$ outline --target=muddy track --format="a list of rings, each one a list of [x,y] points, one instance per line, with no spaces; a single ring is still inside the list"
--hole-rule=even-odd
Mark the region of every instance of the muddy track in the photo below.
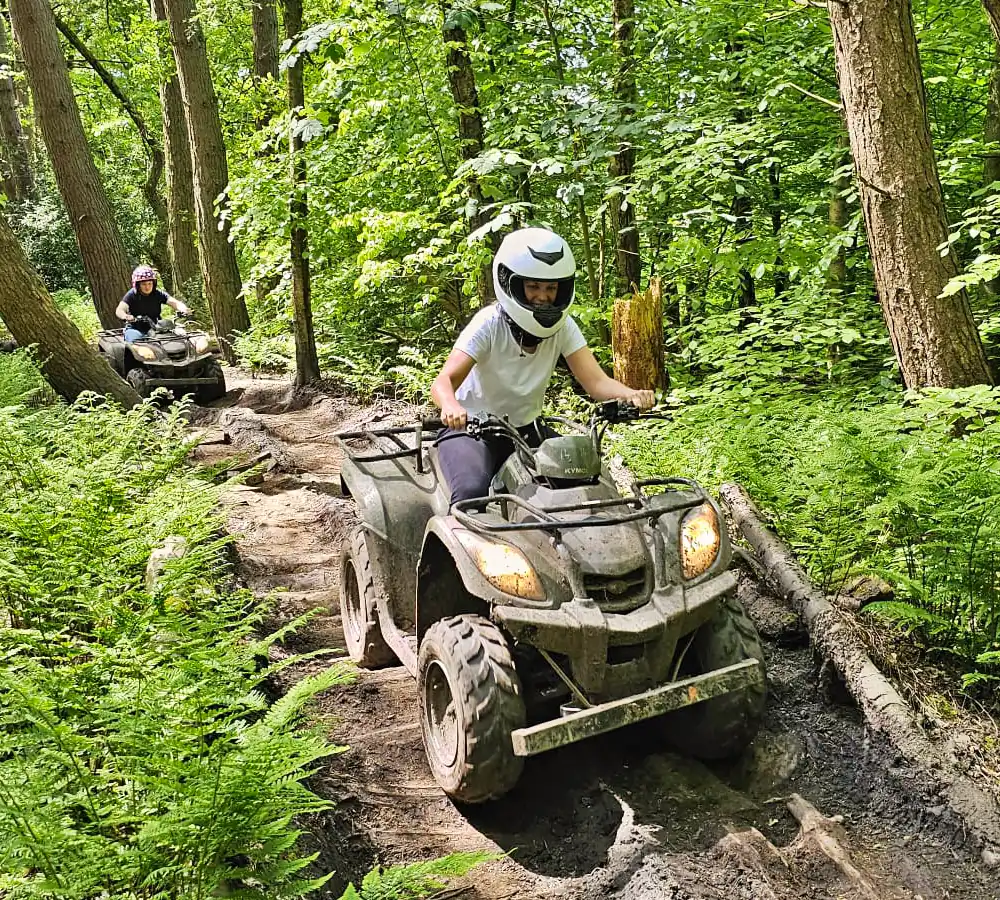
[[[488,849],[506,856],[475,871],[463,896],[488,900],[515,898],[724,900],[837,900],[874,897],[883,900],[1000,900],[1000,874],[983,866],[945,807],[918,772],[910,770],[866,730],[863,719],[835,679],[817,666],[803,634],[781,606],[746,576],[740,594],[767,642],[769,695],[768,719],[751,753],[733,764],[710,768],[664,751],[652,730],[641,725],[529,760],[522,781],[510,796],[483,807],[457,808],[436,787],[423,759],[413,683],[401,667],[361,673],[355,683],[320,697],[313,716],[346,751],[331,758],[314,778],[313,789],[336,802],[335,809],[306,823],[323,867],[337,870],[325,896],[337,897],[347,880],[356,880],[373,865],[409,862],[459,850]],[[234,488],[225,500],[245,580],[258,594],[279,590],[275,624],[319,606],[323,611],[287,645],[288,652],[343,646],[337,602],[340,539],[355,520],[352,505],[338,496],[339,455],[331,432],[368,423],[407,420],[407,407],[386,400],[363,409],[347,399],[317,395],[303,399],[279,382],[246,382],[227,400],[240,409],[221,411],[221,418],[246,415],[241,408],[257,410],[253,422],[287,454],[282,471],[271,472],[260,486]],[[826,816],[843,816],[838,839],[868,882],[852,880],[822,852],[814,833],[802,829],[783,801],[796,792]],[[199,462],[217,462],[235,448],[210,444],[195,451]],[[287,677],[302,677],[307,665]]]

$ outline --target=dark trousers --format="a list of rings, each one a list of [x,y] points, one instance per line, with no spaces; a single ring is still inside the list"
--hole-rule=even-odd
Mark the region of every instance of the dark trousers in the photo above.
[[[471,437],[463,430],[443,429],[436,438],[440,468],[447,484],[451,489],[451,502],[487,496],[492,479],[514,449],[513,443],[503,436],[489,435],[479,439]],[[556,434],[551,428],[537,421],[517,429],[532,447],[537,447],[543,440]]]

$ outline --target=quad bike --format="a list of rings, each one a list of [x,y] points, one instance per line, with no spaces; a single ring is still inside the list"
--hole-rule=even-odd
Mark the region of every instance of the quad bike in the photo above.
[[[98,332],[98,350],[116,372],[132,386],[141,397],[148,397],[156,387],[167,387],[177,398],[186,393],[194,393],[196,402],[203,404],[221,398],[226,392],[225,377],[221,366],[209,349],[209,336],[201,331],[188,332],[183,325],[168,319],[153,320],[146,317],[137,317],[136,322],[149,328],[143,338],[127,343],[124,339],[124,328]]]
[[[440,422],[338,434],[346,452],[341,474],[343,492],[355,500],[361,525],[344,540],[339,601],[348,653],[359,666],[378,667],[399,661],[417,679],[423,742],[432,774],[446,793],[458,802],[475,803],[502,796],[516,785],[526,757],[655,716],[666,740],[682,751],[706,759],[736,756],[754,739],[766,703],[763,655],[756,629],[737,601],[731,549],[718,505],[696,482],[678,477],[635,480],[630,493],[620,494],[600,456],[607,425],[649,416],[613,400],[595,407],[588,426],[565,419],[546,419],[574,432],[549,438],[534,449],[507,422],[491,417],[467,425],[472,436],[503,435],[515,448],[492,482],[489,496],[450,504],[450,492],[439,471],[436,448],[426,440]],[[352,450],[350,444],[365,438],[378,452]]]

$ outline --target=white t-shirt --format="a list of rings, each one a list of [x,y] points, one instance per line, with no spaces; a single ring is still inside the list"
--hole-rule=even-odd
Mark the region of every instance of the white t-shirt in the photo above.
[[[511,424],[518,427],[530,423],[542,413],[545,392],[560,355],[566,357],[586,346],[586,342],[576,322],[570,316],[556,334],[540,342],[534,353],[522,352],[498,306],[494,304],[479,311],[460,334],[454,346],[476,360],[474,367],[456,392],[456,398],[472,417],[481,418],[488,414],[508,417]]]

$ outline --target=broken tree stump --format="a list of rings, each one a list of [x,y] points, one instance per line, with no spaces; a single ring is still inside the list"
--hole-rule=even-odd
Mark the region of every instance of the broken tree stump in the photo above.
[[[612,344],[614,363],[614,377],[631,388],[654,390],[667,387],[664,359],[662,292],[660,278],[652,278],[646,291],[621,298],[615,302],[613,313]]]

